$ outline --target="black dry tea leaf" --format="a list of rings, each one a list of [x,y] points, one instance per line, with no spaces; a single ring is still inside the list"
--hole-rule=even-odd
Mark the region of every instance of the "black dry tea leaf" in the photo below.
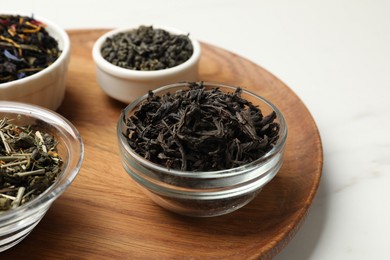
[[[189,171],[208,171],[228,169],[240,166],[256,160],[271,150],[279,137],[279,124],[274,121],[277,115],[274,111],[265,117],[259,108],[241,97],[242,89],[238,88],[234,93],[224,93],[217,88],[206,90],[202,83],[190,83],[189,89],[166,94],[162,96],[158,96],[150,92],[148,97],[130,117],[126,119],[127,129],[125,134],[132,149],[146,159],[168,168]]]
[[[32,126],[27,126],[23,127],[14,125],[11,120],[4,118],[0,120],[0,212],[15,208],[33,199],[43,192],[54,183],[61,170],[62,160],[58,155],[56,149],[57,141],[49,134],[36,129]]]
[[[0,15],[0,83],[8,82],[23,78],[38,72],[52,64],[59,56],[61,52],[58,47],[58,42],[44,29],[45,25],[31,17],[15,15]]]
[[[156,29],[151,26],[141,26],[138,28],[127,32],[119,33],[109,38],[103,43],[101,51],[103,57],[108,61],[114,65],[129,69],[147,71],[167,69],[183,63],[189,59],[193,52],[193,47],[188,35],[174,35],[162,29]]]

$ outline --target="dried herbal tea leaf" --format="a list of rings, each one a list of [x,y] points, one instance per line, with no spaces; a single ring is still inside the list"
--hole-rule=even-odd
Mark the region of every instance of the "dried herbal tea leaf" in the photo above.
[[[0,120],[0,213],[7,210],[18,207],[30,201],[42,193],[53,184],[60,173],[63,162],[57,153],[57,141],[49,134],[44,132],[33,126],[18,126],[13,124],[11,120],[4,118]]]
[[[169,168],[187,171],[208,171],[228,169],[240,166],[256,160],[271,150],[279,137],[279,124],[275,121],[276,115],[275,111],[264,117],[259,107],[241,97],[242,89],[238,88],[234,93],[225,93],[216,88],[206,90],[202,83],[191,83],[188,90],[183,90],[159,96],[149,91],[149,96],[130,117],[126,119],[127,129],[125,135],[131,148],[146,159]]]
[[[114,65],[129,69],[147,71],[167,69],[183,63],[191,57],[193,52],[193,47],[188,35],[174,35],[162,29],[156,29],[151,26],[141,26],[138,28],[127,32],[119,33],[106,39],[102,46],[101,52],[103,57],[108,61]]]

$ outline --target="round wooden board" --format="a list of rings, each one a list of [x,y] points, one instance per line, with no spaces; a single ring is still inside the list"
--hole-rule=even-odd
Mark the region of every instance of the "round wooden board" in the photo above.
[[[235,212],[224,216],[212,218],[193,218],[176,215],[159,207],[141,192],[122,167],[119,159],[116,134],[116,124],[121,111],[126,105],[107,97],[99,87],[95,78],[95,69],[91,53],[93,43],[106,30],[69,30],[72,46],[72,54],[67,81],[67,90],[65,99],[58,112],[71,121],[79,129],[85,144],[85,159],[79,175],[66,192],[56,201],[43,219],[32,232],[21,243],[2,254],[1,259],[30,259],[34,256],[40,259],[52,259],[58,257],[69,259],[124,259],[145,258],[162,259],[171,258],[180,259],[185,258],[200,259],[211,258],[268,259],[273,257],[288,243],[298,230],[306,215],[318,188],[322,170],[322,149],[320,137],[315,123],[308,110],[296,95],[283,83],[258,65],[220,48],[202,43],[202,57],[200,63],[200,80],[241,86],[267,98],[277,106],[285,116],[289,129],[285,161],[279,173],[250,204]]]

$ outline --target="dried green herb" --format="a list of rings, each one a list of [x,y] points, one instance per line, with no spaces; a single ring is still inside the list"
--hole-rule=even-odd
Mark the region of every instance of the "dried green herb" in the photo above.
[[[169,168],[190,171],[207,171],[228,169],[240,166],[256,160],[272,149],[279,137],[279,124],[275,121],[276,115],[275,111],[264,117],[259,107],[241,97],[242,89],[238,88],[234,93],[225,93],[216,88],[206,90],[202,83],[190,83],[188,89],[166,94],[161,97],[150,92],[147,98],[130,117],[124,119],[128,128],[124,134],[128,139],[129,145],[140,155],[146,159]]]
[[[183,63],[189,59],[193,52],[193,47],[188,35],[174,35],[162,29],[155,29],[151,26],[141,26],[138,28],[127,32],[119,33],[109,38],[103,43],[101,51],[103,57],[112,64],[128,69],[148,71],[165,69],[173,67]]]
[[[23,78],[38,72],[52,64],[59,56],[61,52],[58,47],[58,42],[44,29],[45,25],[31,17],[15,15],[0,15],[0,83],[8,82]]]
[[[54,183],[61,170],[62,160],[57,153],[57,141],[49,134],[37,129],[33,126],[20,126],[14,125],[10,119],[4,118],[0,120],[0,212],[15,208],[30,201],[46,190],[50,186]]]

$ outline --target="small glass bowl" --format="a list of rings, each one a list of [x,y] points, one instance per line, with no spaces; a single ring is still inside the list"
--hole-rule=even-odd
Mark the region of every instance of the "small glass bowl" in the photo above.
[[[273,148],[262,157],[246,165],[225,170],[205,172],[196,172],[175,170],[169,169],[151,162],[141,157],[130,147],[124,134],[126,130],[126,120],[138,107],[142,101],[146,99],[147,95],[142,96],[126,107],[122,113],[117,126],[117,132],[122,165],[130,176],[152,200],[164,208],[183,215],[198,217],[211,217],[230,213],[242,207],[251,201],[272,178],[276,175],[282,164],[287,134],[287,127],[283,115],[272,103],[255,94],[243,89],[241,97],[259,106],[264,116],[274,111],[278,114],[276,120],[280,125],[279,139]],[[158,96],[168,92],[173,93],[179,90],[188,89],[188,83],[179,83],[159,88],[153,92]],[[206,89],[217,88],[224,92],[234,92],[236,87],[210,83],[203,83]]]
[[[0,252],[8,249],[15,245],[25,238],[40,221],[53,203],[68,187],[72,182],[80,170],[84,155],[84,148],[82,140],[78,131],[70,122],[58,114],[49,110],[33,105],[29,105],[16,102],[0,101],[0,118],[14,119],[12,123],[18,125],[38,125],[46,132],[51,134],[58,142],[58,154],[63,160],[62,172],[57,178],[54,184],[36,198],[14,209],[2,212],[0,212]]]

